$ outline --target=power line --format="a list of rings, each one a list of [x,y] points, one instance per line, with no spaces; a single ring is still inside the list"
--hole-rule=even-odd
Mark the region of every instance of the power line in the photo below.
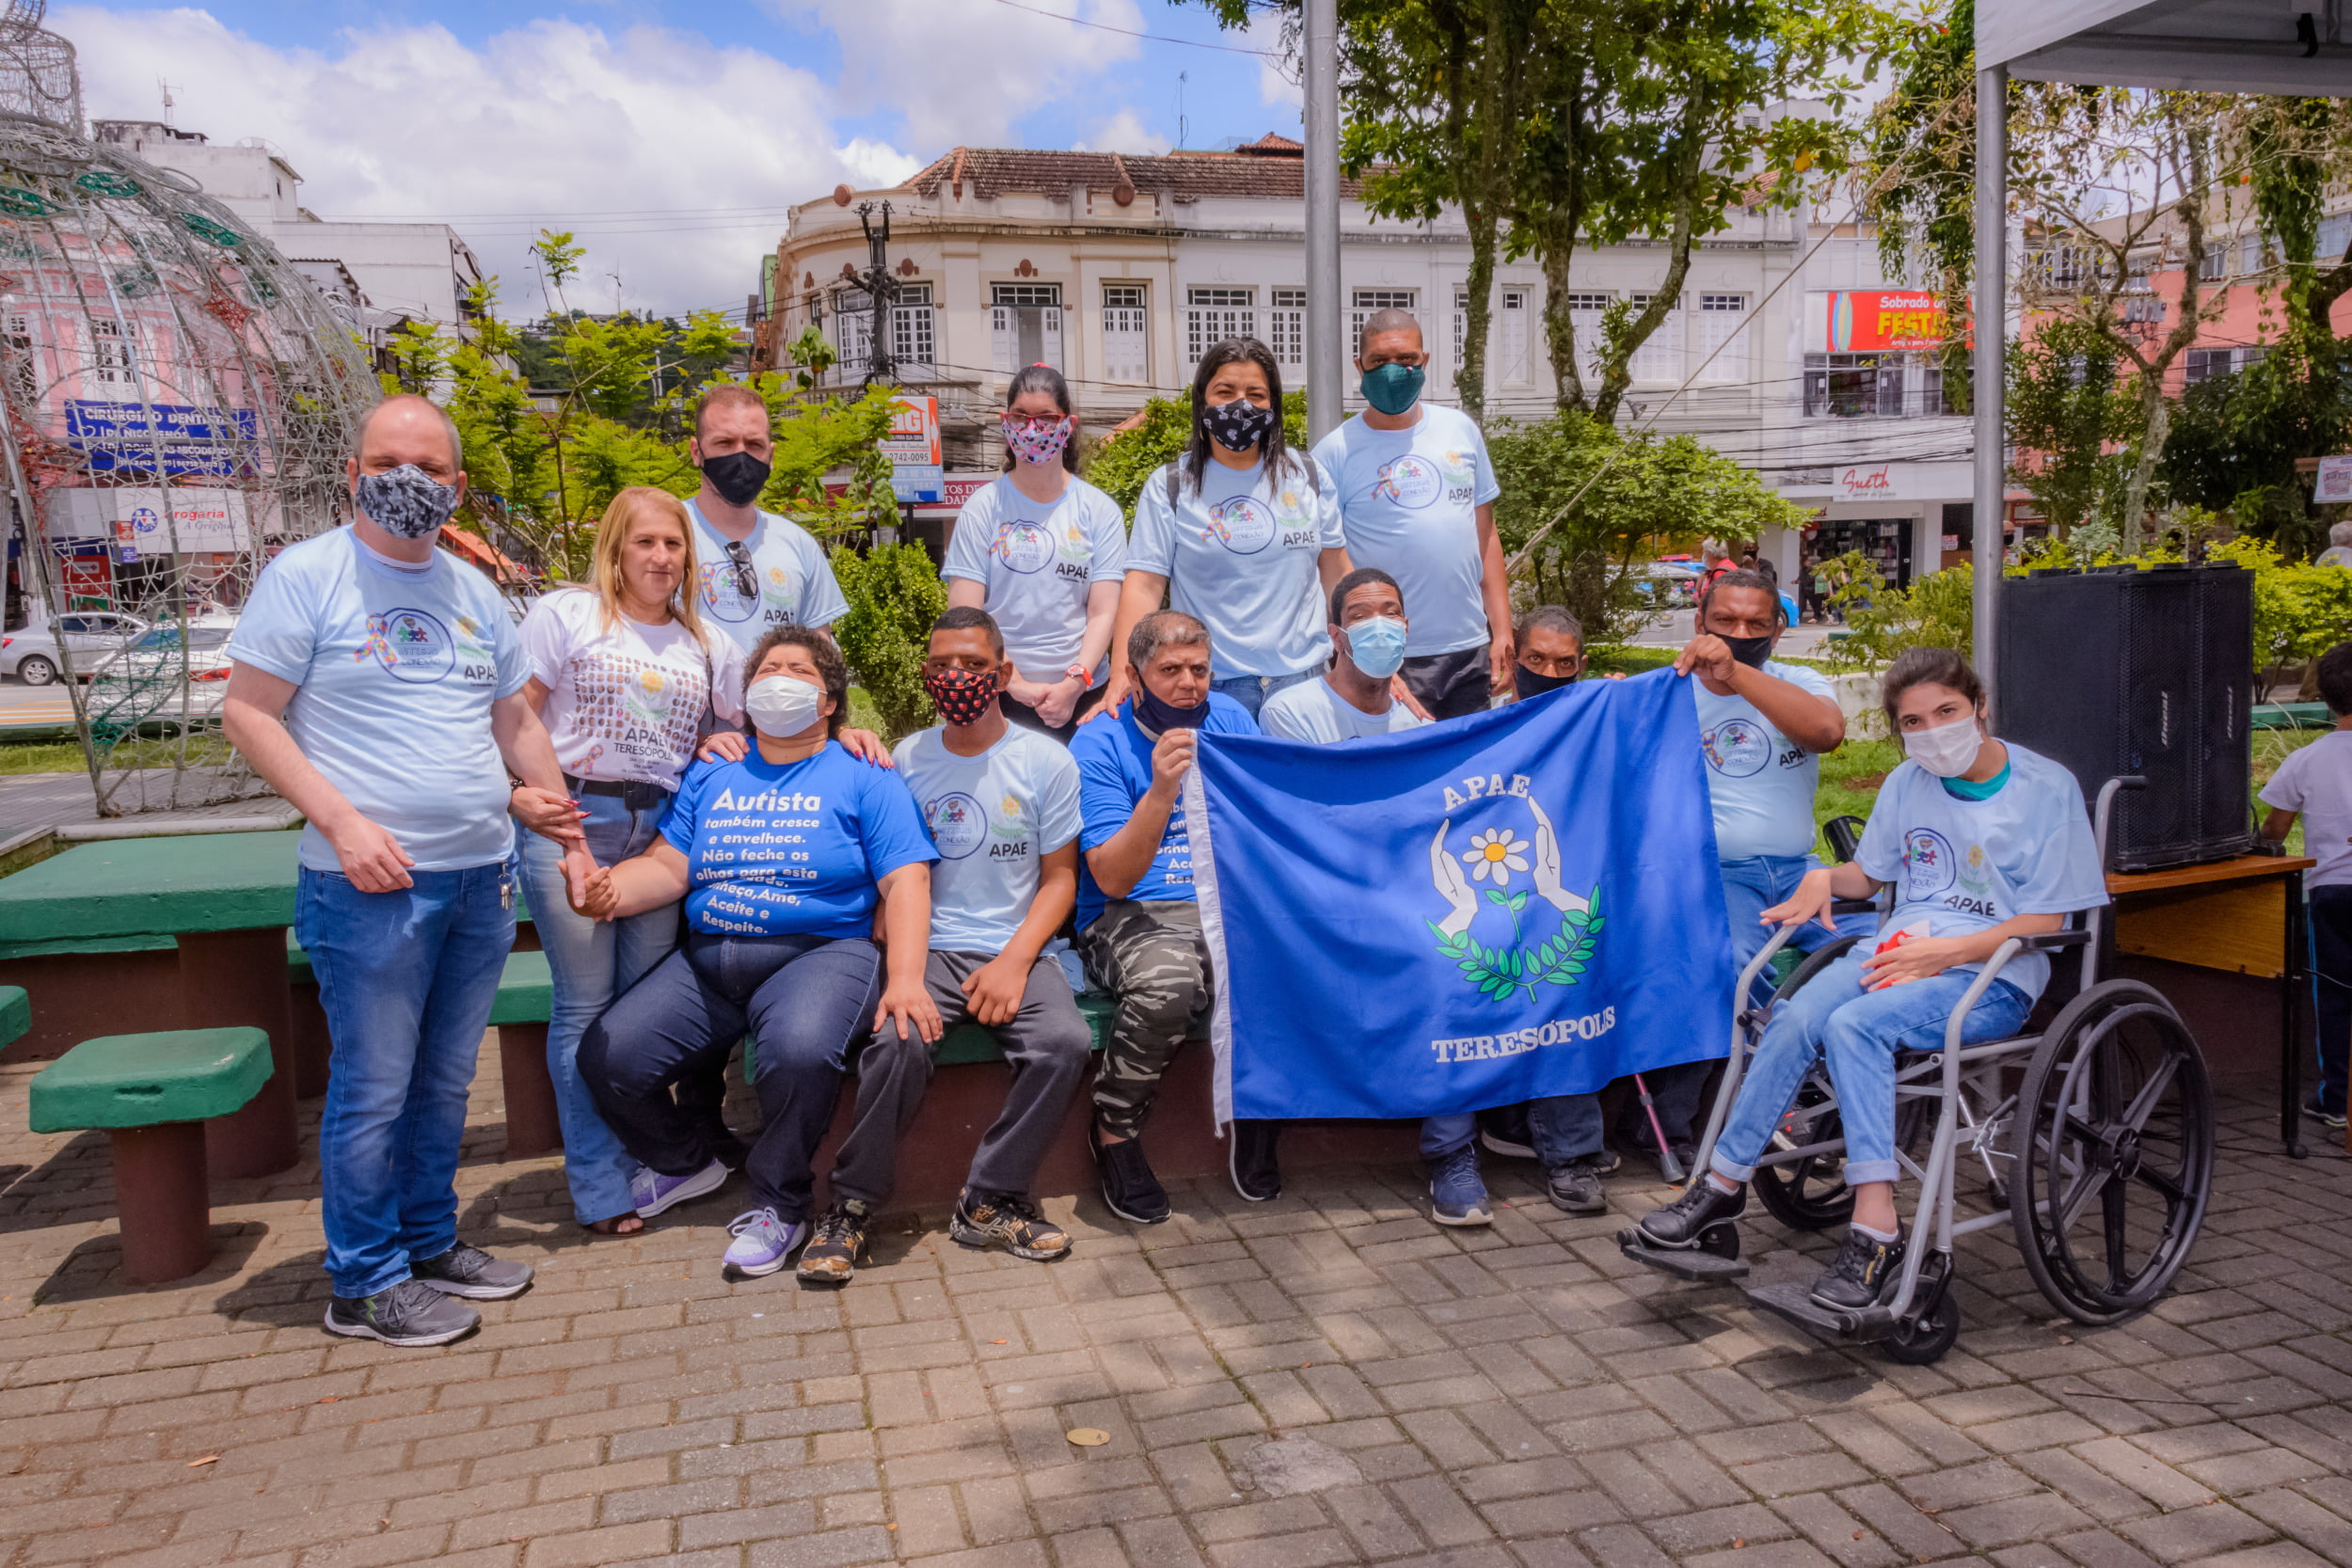
[[[1047,10],[1014,0],[995,0],[999,4],[1026,12],[1073,25],[1103,31],[1151,41],[1267,58],[1282,58],[1281,53],[1197,40],[1180,39],[1116,26]]]

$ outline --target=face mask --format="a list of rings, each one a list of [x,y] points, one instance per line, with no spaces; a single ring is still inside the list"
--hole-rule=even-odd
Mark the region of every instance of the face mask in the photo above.
[[[1025,420],[1008,414],[1002,417],[1001,425],[1008,447],[1020,461],[1033,465],[1049,464],[1058,458],[1074,433],[1075,420],[1066,417],[1052,426],[1034,427]]]
[[[794,675],[771,675],[755,681],[745,693],[745,710],[757,732],[773,739],[796,737],[818,721],[823,694],[816,685]]]
[[[1203,412],[1203,423],[1209,434],[1220,446],[1237,453],[1258,448],[1275,425],[1277,417],[1272,409],[1259,407],[1246,400],[1238,398],[1227,403],[1206,407]]]
[[[414,464],[405,464],[381,473],[360,475],[356,491],[358,509],[373,522],[396,538],[420,539],[436,534],[453,513],[459,501],[457,488],[437,482]]]
[[[1717,634],[1726,645],[1737,662],[1749,668],[1760,670],[1767,660],[1774,641],[1772,636],[1752,637],[1733,637]]]
[[[1522,665],[1514,665],[1513,673],[1516,696],[1522,700],[1537,696],[1572,683],[1579,677],[1545,674],[1531,670]]]
[[[1955,778],[1967,770],[1975,762],[1981,746],[1981,736],[1976,719],[1972,716],[1943,725],[1907,732],[1902,736],[1906,754],[1929,773],[1940,778]]]
[[[1139,681],[1133,691],[1133,713],[1137,723],[1154,735],[1179,728],[1200,728],[1209,714],[1209,705],[1205,699],[1191,708],[1182,708],[1164,702]]]
[[[1405,414],[1419,401],[1425,380],[1423,368],[1391,361],[1375,367],[1362,374],[1359,386],[1366,402],[1378,412],[1391,416]]]
[[[969,726],[995,703],[998,690],[997,673],[951,669],[926,668],[921,676],[923,688],[945,721],[953,726]]]
[[[771,476],[771,465],[743,451],[706,458],[700,470],[720,497],[730,506],[747,506],[758,497]]]
[[[1386,679],[1396,673],[1404,660],[1408,630],[1404,623],[1388,617],[1372,617],[1345,628],[1351,657],[1357,668],[1363,673],[1375,679]]]

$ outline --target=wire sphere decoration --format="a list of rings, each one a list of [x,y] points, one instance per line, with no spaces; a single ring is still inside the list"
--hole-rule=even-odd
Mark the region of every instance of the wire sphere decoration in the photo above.
[[[9,0],[0,19],[0,471],[23,594],[9,624],[47,623],[46,666],[25,677],[59,679],[70,695],[100,815],[186,810],[267,792],[219,733],[229,630],[265,561],[279,547],[335,527],[346,499],[342,468],[359,419],[379,394],[365,351],[350,325],[263,236],[189,179],[84,135],[71,43],[39,28],[43,0]]]

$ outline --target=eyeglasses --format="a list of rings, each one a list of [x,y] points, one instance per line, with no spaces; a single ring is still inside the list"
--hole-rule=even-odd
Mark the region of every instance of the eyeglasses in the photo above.
[[[743,542],[727,542],[725,552],[734,571],[739,595],[746,599],[757,598],[757,578],[750,554]]]
[[[1009,429],[1020,429],[1035,432],[1048,431],[1057,427],[1069,416],[1059,415],[1043,416],[1040,415],[1023,416],[1008,412],[1001,416],[1002,424]]]

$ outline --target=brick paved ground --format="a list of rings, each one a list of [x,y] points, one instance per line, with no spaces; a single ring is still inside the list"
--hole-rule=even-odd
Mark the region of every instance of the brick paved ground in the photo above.
[[[634,1561],[822,1568],[917,1559],[943,1568],[1305,1568],[1357,1561],[1476,1568],[1870,1568],[1984,1557],[2009,1567],[2352,1563],[2352,1164],[2326,1148],[2305,1167],[2278,1157],[2258,1099],[2233,1099],[2212,1221],[2182,1289],[2150,1317],[2104,1332],[2055,1322],[1999,1232],[1969,1244],[1962,1347],[1932,1370],[1820,1347],[1722,1291],[1678,1285],[1626,1265],[1609,1238],[1661,1190],[1629,1173],[1612,1181],[1615,1216],[1565,1219],[1512,1175],[1491,1232],[1440,1232],[1421,1217],[1415,1172],[1401,1167],[1300,1180],[1279,1204],[1248,1208],[1216,1186],[1179,1193],[1176,1220],[1143,1233],[1108,1222],[1092,1199],[1048,1205],[1082,1237],[1073,1257],[1050,1268],[961,1251],[936,1227],[898,1228],[847,1292],[803,1294],[787,1279],[730,1285],[715,1270],[731,1193],[673,1213],[640,1241],[587,1243],[567,1222],[553,1160],[499,1164],[495,1073],[481,1085],[463,1190],[468,1237],[532,1258],[540,1282],[456,1347],[404,1352],[326,1338],[313,1168],[224,1192],[215,1204],[222,1258],[193,1283],[135,1291],[117,1280],[103,1141],[24,1134],[26,1068],[0,1076],[0,1563],[355,1565],[428,1560],[534,1567]],[[1335,1451],[1290,1496],[1257,1449],[1302,1434]],[[1072,1447],[1067,1428],[1105,1430],[1106,1447]]]

